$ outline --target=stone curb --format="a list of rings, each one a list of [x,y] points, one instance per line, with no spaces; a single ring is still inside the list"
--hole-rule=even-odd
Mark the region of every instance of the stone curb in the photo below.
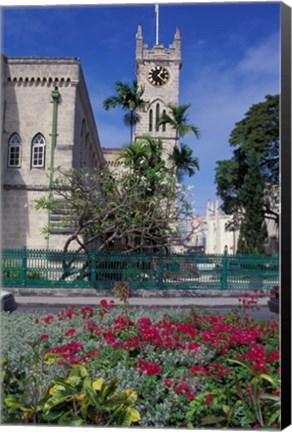
[[[113,290],[101,290],[82,288],[84,289],[48,288],[8,288],[4,287],[5,291],[10,291],[13,295],[21,297],[52,297],[56,298],[60,297],[64,297],[68,298],[73,297],[78,297],[82,298],[87,297],[106,297],[113,296]],[[130,298],[173,298],[218,298],[222,297],[235,298],[242,297],[245,291],[231,291],[209,290],[170,290],[166,291],[160,290],[144,290],[140,290],[130,291]],[[268,296],[268,290],[264,290],[265,295]],[[250,291],[251,295],[252,291]]]
[[[238,298],[224,298],[220,297],[210,299],[204,298],[153,298],[155,297],[149,298],[133,297],[129,299],[129,307],[156,308],[176,308],[203,307],[214,308],[239,306]],[[98,306],[103,298],[105,297],[41,297],[37,298],[33,296],[27,297],[23,297],[15,296],[16,302],[20,305],[32,307],[42,307],[46,305],[49,307],[64,307],[69,305],[84,306]],[[267,297],[259,298],[258,305],[262,307],[267,305]],[[108,302],[114,300],[116,304],[121,304],[118,300],[112,297],[106,297]]]

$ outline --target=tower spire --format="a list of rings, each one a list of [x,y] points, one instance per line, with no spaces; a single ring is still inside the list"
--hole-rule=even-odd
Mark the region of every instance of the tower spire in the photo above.
[[[160,44],[159,43],[159,5],[157,2],[155,5],[156,21],[156,45]]]

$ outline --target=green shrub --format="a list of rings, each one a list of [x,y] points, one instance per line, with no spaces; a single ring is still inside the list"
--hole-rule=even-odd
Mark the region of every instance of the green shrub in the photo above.
[[[5,401],[3,422],[26,423],[53,423],[73,425],[92,424],[125,425],[129,420],[123,409],[134,407],[121,402],[123,406],[114,404],[115,397],[128,394],[130,388],[137,397],[134,404],[140,415],[139,426],[146,427],[239,427],[247,429],[260,426],[275,427],[279,425],[279,389],[275,384],[279,376],[278,321],[256,321],[244,315],[243,311],[234,311],[223,316],[192,310],[188,315],[180,312],[158,313],[130,312],[125,304],[118,308],[105,300],[94,310],[89,307],[78,308],[70,307],[56,315],[23,314],[16,312],[10,315],[2,313],[2,354],[4,358],[2,380]],[[111,412],[106,408],[108,419],[96,403],[103,390],[91,386],[98,380],[113,397],[112,403],[118,409]],[[245,357],[249,358],[249,368],[241,366]],[[257,400],[251,397],[251,391],[257,392]],[[93,404],[98,414],[92,414]],[[73,386],[76,396],[72,398]],[[262,375],[270,378],[262,379]]]

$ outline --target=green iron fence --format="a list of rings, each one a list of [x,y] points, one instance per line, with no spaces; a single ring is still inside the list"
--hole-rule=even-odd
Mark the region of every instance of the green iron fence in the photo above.
[[[2,254],[2,283],[4,287],[77,288],[112,289],[116,282],[128,282],[130,289],[146,289],[153,290],[157,289],[220,290],[247,291],[256,288],[260,289],[279,284],[279,256],[228,255],[227,251],[221,255],[189,254],[173,254],[167,255],[159,254],[83,253],[67,252],[48,250],[31,250],[24,248],[22,249],[3,249]]]

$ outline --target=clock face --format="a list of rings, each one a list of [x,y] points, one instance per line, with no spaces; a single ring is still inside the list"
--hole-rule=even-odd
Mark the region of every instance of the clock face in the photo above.
[[[148,81],[154,86],[161,86],[167,83],[167,82],[169,78],[169,74],[168,70],[164,67],[160,66],[155,66],[151,68],[148,73]]]

